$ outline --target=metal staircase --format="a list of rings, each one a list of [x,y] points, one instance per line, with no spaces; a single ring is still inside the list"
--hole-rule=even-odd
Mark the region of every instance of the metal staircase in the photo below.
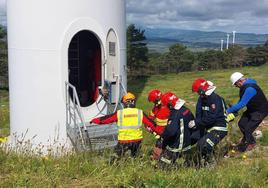
[[[118,130],[116,122],[113,124],[97,125],[86,123],[85,122],[83,115],[81,111],[81,107],[76,90],[76,88],[71,84],[67,82],[65,83],[66,99],[66,124],[67,134],[73,145],[76,151],[93,150],[97,150],[112,147],[117,144],[117,135]],[[118,77],[116,82],[118,90],[118,99],[116,104],[111,104],[107,101],[108,105],[113,106],[113,110],[107,113],[115,112],[123,107],[121,103],[121,97],[126,91],[121,81],[121,77]]]
[[[71,84],[67,82],[65,83],[66,99],[66,124],[67,134],[76,150],[82,150],[86,149],[87,145],[91,150],[91,145],[90,141],[85,122],[84,118],[81,112],[80,102],[79,101],[75,87]]]

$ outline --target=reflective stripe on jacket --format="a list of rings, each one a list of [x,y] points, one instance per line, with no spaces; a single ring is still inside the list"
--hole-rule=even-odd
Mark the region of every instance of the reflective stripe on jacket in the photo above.
[[[156,115],[155,122],[157,126],[165,126],[166,128],[168,120],[168,119],[170,115],[170,109],[169,111],[168,107],[164,106],[161,106],[161,107]]]
[[[157,126],[166,126],[168,121],[168,118],[164,119],[156,118],[155,121]]]
[[[118,110],[117,112],[117,116],[118,120],[117,122],[119,131],[118,132],[118,141],[133,141],[140,140],[143,138],[142,134],[142,130],[141,128],[142,124],[143,114],[142,110],[135,108],[124,108],[126,109]]]

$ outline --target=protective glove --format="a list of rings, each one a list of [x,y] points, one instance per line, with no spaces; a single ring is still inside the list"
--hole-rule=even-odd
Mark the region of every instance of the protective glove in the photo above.
[[[95,118],[91,120],[90,123],[90,124],[94,123],[95,124],[100,124],[100,119],[99,118]]]
[[[191,120],[188,125],[189,128],[191,129],[196,127],[195,121],[193,120]]]
[[[160,137],[161,136],[156,133],[154,131],[153,134],[155,138],[155,139],[159,139]]]
[[[0,143],[4,143],[7,142],[7,137],[3,137],[5,138],[0,138]]]
[[[235,119],[235,115],[232,113],[231,113],[227,115],[226,121],[229,122],[233,121]]]

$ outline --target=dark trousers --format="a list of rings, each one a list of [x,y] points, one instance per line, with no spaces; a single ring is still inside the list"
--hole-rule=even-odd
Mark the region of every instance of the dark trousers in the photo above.
[[[141,141],[137,141],[139,142],[122,143],[118,143],[115,148],[115,151],[118,156],[119,157],[125,156],[123,155],[126,153],[129,149],[131,153],[131,157],[136,157],[138,154],[141,147]]]
[[[201,157],[207,159],[210,157],[213,152],[215,146],[227,135],[227,131],[223,131],[213,130],[209,132],[207,132],[198,140],[197,144],[197,148]]]
[[[166,150],[163,151],[159,159],[160,164],[161,168],[169,167],[170,165],[174,164],[177,158],[181,156],[181,153],[179,152],[173,152],[166,149]]]
[[[238,123],[239,128],[243,135],[242,142],[242,143],[251,144],[255,144],[256,142],[254,136],[252,135],[254,131],[260,124],[263,120],[268,114],[267,113],[255,112],[250,113],[247,111],[245,112],[244,112],[241,118]]]
[[[169,169],[171,167],[176,167],[176,165],[174,165],[177,159],[183,157],[184,159],[184,166],[186,167],[193,166],[193,154],[191,150],[191,149],[185,151],[177,152],[168,150],[170,149],[165,149],[161,154],[161,155],[159,159],[159,167],[163,169]]]

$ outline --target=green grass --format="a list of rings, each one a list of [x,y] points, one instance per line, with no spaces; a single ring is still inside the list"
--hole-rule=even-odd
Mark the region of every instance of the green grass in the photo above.
[[[146,132],[140,157],[135,160],[127,158],[117,163],[110,163],[111,151],[88,153],[70,154],[63,157],[55,157],[51,156],[45,157],[35,156],[31,154],[25,154],[21,155],[17,154],[5,147],[0,147],[0,187],[194,187],[205,187],[209,188],[218,187],[228,187],[232,188],[241,187],[268,187],[268,154],[267,150],[262,150],[254,153],[244,160],[239,156],[235,158],[224,159],[219,156],[219,164],[214,170],[189,168],[180,167],[166,171],[158,169],[150,161],[148,156],[154,142],[153,136]],[[173,91],[180,97],[187,101],[187,105],[194,111],[197,95],[191,92],[191,85],[194,80],[199,77],[203,77],[214,82],[217,87],[216,92],[224,97],[228,103],[235,103],[238,99],[238,89],[231,86],[229,79],[230,74],[235,71],[240,71],[250,77],[256,79],[264,91],[267,96],[268,92],[268,86],[267,82],[268,74],[268,65],[257,68],[253,67],[234,70],[227,70],[195,72],[190,72],[177,74],[157,75],[141,78],[129,79],[128,89],[138,95],[137,106],[148,112],[152,106],[147,101],[147,94],[151,89],[158,88],[164,92],[169,91]],[[0,90],[0,131],[0,137],[8,135],[9,122],[8,97],[8,92]],[[239,137],[239,132],[236,119],[232,124],[232,130],[227,139],[217,149],[220,154],[227,141],[236,141]],[[267,147],[268,139],[268,133],[265,129],[263,138],[258,143]]]
[[[268,74],[267,75],[268,68],[268,64],[260,67],[248,67],[241,69],[210,71],[187,72],[176,74],[159,75],[155,75],[150,77],[146,77],[138,79],[131,79],[128,84],[128,90],[134,92],[138,97],[137,106],[142,107],[145,111],[149,111],[152,105],[147,102],[147,98],[148,92],[152,89],[157,88],[164,92],[171,91],[175,92],[179,97],[184,99],[187,103],[185,104],[193,110],[194,110],[194,106],[198,96],[194,93],[192,93],[191,88],[192,82],[196,79],[201,77],[209,80],[213,82],[217,86],[216,93],[217,93],[224,97],[227,104],[232,104],[237,102],[239,98],[238,97],[239,90],[231,85],[229,78],[232,73],[236,71],[241,71],[246,76],[257,80],[258,83],[264,91],[267,97],[268,95],[268,86],[267,82]]]
[[[259,159],[248,162],[240,159],[229,160],[222,160],[217,168],[213,170],[203,169],[197,170],[193,168],[181,168],[165,171],[156,169],[151,165],[146,156],[139,158],[135,160],[129,159],[120,162],[116,164],[109,164],[109,157],[105,154],[94,154],[85,153],[70,155],[60,158],[45,158],[30,156],[21,156],[10,153],[7,154],[0,150],[0,163],[1,169],[0,180],[0,187],[90,187],[96,186],[111,187],[199,187],[263,187],[267,186],[268,180],[268,161]]]
[[[268,146],[268,130],[265,130],[261,133],[264,135],[260,138],[260,144],[266,146]]]
[[[8,92],[5,90],[0,90],[0,138],[3,137],[8,136],[9,134],[9,109]]]

